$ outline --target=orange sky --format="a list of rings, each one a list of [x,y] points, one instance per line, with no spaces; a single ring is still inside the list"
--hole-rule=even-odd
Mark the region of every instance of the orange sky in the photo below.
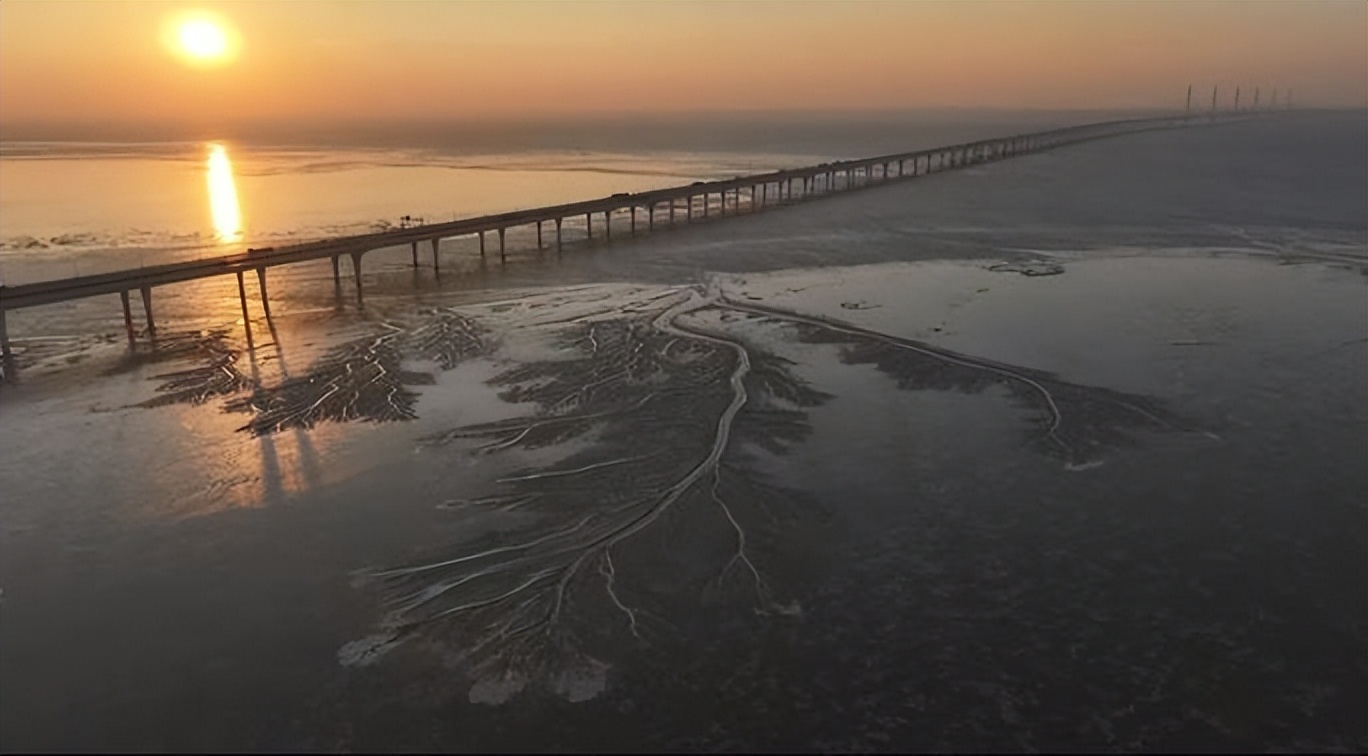
[[[1295,89],[1298,105],[1368,106],[1368,4],[1356,0],[1268,2],[660,2],[310,2],[306,0],[184,3],[50,0],[0,1],[0,123],[183,122],[272,119],[446,118],[605,111],[651,111],[955,107],[1046,108],[1181,107],[1186,85],[1196,83],[1195,100],[1209,104],[1210,85]],[[212,11],[230,22],[242,39],[235,63],[216,69],[193,69],[169,53],[159,38],[166,18],[191,8]]]

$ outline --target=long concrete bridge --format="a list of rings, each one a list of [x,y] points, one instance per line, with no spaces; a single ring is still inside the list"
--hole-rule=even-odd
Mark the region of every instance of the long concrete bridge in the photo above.
[[[537,249],[564,246],[564,220],[585,215],[587,238],[593,238],[595,215],[604,215],[603,235],[611,240],[614,216],[630,235],[652,231],[661,223],[673,224],[681,213],[686,223],[715,214],[733,215],[752,211],[1014,157],[1086,141],[1146,131],[1206,124],[1238,115],[1219,116],[1178,116],[1101,122],[890,155],[844,161],[610,197],[340,238],[333,238],[202,259],[12,286],[0,286],[0,354],[11,366],[11,348],[4,317],[7,311],[96,296],[119,294],[130,347],[136,340],[130,294],[139,291],[150,335],[155,336],[152,288],[221,275],[236,275],[244,317],[249,326],[244,274],[256,272],[264,312],[270,314],[265,272],[272,267],[328,258],[332,262],[335,286],[341,287],[340,257],[350,257],[358,304],[363,300],[362,259],[368,252],[409,244],[415,268],[419,263],[420,244],[430,245],[433,269],[440,274],[440,240],[478,235],[481,255],[487,255],[486,235],[495,235],[501,261],[507,254],[506,234],[511,227],[536,226]]]

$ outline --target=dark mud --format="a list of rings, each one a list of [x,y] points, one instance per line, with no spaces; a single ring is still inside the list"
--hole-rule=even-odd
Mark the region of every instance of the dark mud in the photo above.
[[[977,394],[999,386],[1035,417],[1026,430],[1028,446],[1074,470],[1096,464],[1104,453],[1134,443],[1132,431],[1185,432],[1185,422],[1147,397],[1071,383],[1049,373],[1008,365],[837,321],[685,289],[665,290],[643,304],[594,305],[592,313],[545,321],[553,331],[548,358],[508,364],[488,382],[508,404],[533,407],[527,414],[454,428],[420,438],[419,446],[479,457],[547,449],[570,451],[554,462],[526,467],[484,482],[483,495],[445,498],[441,508],[522,514],[532,524],[486,537],[420,564],[362,571],[362,583],[377,586],[386,610],[376,634],[343,646],[338,656],[346,665],[373,663],[400,642],[416,638],[457,649],[472,680],[471,699],[499,703],[535,683],[573,700],[597,695],[617,645],[645,641],[693,610],[673,585],[647,586],[620,573],[624,551],[667,512],[698,519],[711,573],[692,576],[727,596],[734,609],[763,616],[801,613],[801,606],[779,595],[752,554],[750,527],[767,527],[766,539],[784,538],[773,513],[798,506],[802,493],[768,478],[756,465],[755,450],[781,456],[811,433],[808,412],[833,398],[794,373],[795,363],[741,334],[745,322],[781,324],[800,343],[838,345],[843,364],[873,366],[905,390]],[[199,360],[203,366],[157,375],[159,395],[143,407],[235,394],[224,409],[253,415],[240,430],[261,436],[327,422],[415,420],[421,387],[435,383],[435,374],[405,367],[422,363],[444,372],[472,359],[498,355],[500,341],[480,317],[451,309],[419,311],[403,326],[385,322],[381,330],[329,349],[301,375],[263,386],[236,371],[237,356],[218,333],[165,340],[154,358]]]

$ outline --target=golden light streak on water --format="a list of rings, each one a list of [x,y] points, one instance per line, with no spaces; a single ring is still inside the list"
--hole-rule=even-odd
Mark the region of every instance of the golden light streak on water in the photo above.
[[[210,153],[208,160],[207,180],[212,220],[218,240],[223,243],[239,242],[243,238],[240,208],[233,173],[232,164],[223,145],[214,143],[209,145]]]

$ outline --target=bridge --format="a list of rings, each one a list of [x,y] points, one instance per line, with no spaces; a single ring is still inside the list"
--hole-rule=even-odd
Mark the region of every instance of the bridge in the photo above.
[[[477,235],[481,257],[487,254],[486,235],[496,235],[499,259],[506,259],[508,229],[535,225],[538,250],[553,244],[558,253],[564,245],[564,220],[584,216],[586,237],[594,238],[593,217],[602,214],[604,239],[612,238],[614,215],[630,235],[653,231],[658,223],[674,224],[680,213],[686,222],[708,217],[714,208],[719,216],[753,213],[768,208],[1033,153],[1092,140],[1142,132],[1207,124],[1251,114],[1189,115],[1107,121],[884,156],[850,160],[610,197],[338,238],[331,238],[210,258],[11,286],[0,286],[0,355],[10,367],[12,354],[4,316],[8,311],[89,297],[119,294],[130,347],[136,343],[130,292],[139,291],[150,336],[155,337],[152,288],[221,275],[236,275],[245,323],[250,328],[244,274],[256,272],[263,311],[270,316],[266,271],[272,267],[330,258],[336,290],[341,294],[341,257],[349,257],[358,305],[363,302],[362,259],[368,252],[409,244],[414,267],[418,267],[420,244],[430,244],[433,270],[440,275],[440,242],[444,239]],[[544,229],[554,227],[554,241],[546,241]]]

